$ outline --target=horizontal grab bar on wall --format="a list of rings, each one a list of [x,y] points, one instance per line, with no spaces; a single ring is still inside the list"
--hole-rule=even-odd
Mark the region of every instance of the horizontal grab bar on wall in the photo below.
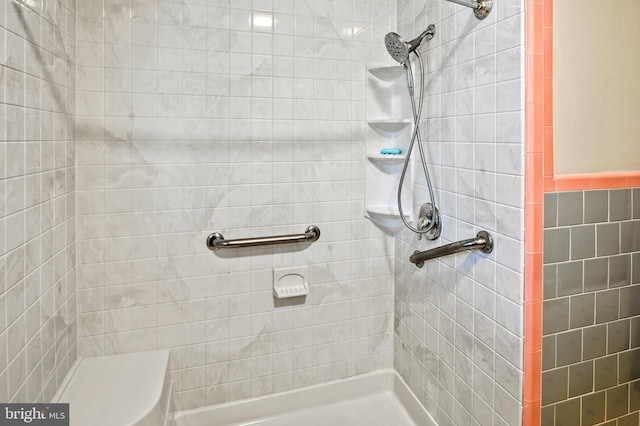
[[[415,251],[413,255],[410,256],[410,261],[420,268],[423,267],[425,261],[436,258],[469,250],[480,250],[485,253],[490,253],[493,249],[493,241],[491,235],[485,231],[480,231],[475,238],[456,242],[432,249],[424,251]]]
[[[297,234],[240,239],[230,240],[226,240],[223,235],[217,232],[210,234],[207,238],[207,246],[210,250],[215,251],[224,248],[235,248],[250,247],[298,242],[314,242],[318,240],[320,236],[320,230],[316,225],[311,225],[306,229],[304,234]]]

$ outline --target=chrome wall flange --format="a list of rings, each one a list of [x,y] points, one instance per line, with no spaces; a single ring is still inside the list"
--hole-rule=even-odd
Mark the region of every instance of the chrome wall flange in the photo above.
[[[320,237],[320,228],[315,225],[311,225],[305,229],[305,234],[313,234],[312,236],[308,238],[308,242],[313,242],[317,241]]]
[[[424,261],[420,261],[420,262],[415,263],[415,266],[419,268],[422,268],[424,265]],[[421,253],[419,250],[417,250],[412,254],[417,255]]]
[[[493,0],[478,0],[480,1],[472,0],[446,0],[454,3],[473,9],[475,17],[481,20],[486,18],[489,14],[493,6]]]
[[[209,249],[213,251],[221,250],[219,246],[218,248],[215,243],[217,241],[222,241],[224,240],[224,236],[220,233],[219,232],[215,232],[208,235],[207,239],[206,244]]]
[[[493,0],[486,0],[482,1],[478,1],[478,7],[474,10],[474,14],[478,19],[482,20],[486,18],[489,14],[491,11],[493,4]]]
[[[487,254],[492,252],[493,250],[494,243],[491,235],[486,231],[479,231],[477,235],[477,238],[483,239],[485,240],[485,244],[483,248],[480,248],[480,251]]]

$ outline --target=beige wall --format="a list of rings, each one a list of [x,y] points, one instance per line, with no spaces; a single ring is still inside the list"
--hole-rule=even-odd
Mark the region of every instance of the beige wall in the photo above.
[[[554,1],[553,43],[554,59],[554,169],[556,175],[590,173],[640,171],[640,65],[640,2],[636,0],[617,0],[614,7],[609,7],[610,3],[593,0],[569,1]]]

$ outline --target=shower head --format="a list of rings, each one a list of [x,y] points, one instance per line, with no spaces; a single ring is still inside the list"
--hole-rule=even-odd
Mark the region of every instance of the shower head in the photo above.
[[[391,32],[385,36],[385,45],[388,52],[393,59],[403,65],[407,65],[410,53],[417,49],[424,39],[430,40],[435,35],[435,26],[431,23],[424,32],[414,39],[408,42],[404,41],[397,33]]]

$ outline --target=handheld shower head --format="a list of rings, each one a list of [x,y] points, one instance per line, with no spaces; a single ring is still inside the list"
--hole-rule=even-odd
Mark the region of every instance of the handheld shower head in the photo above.
[[[388,52],[393,59],[403,65],[407,59],[409,55],[409,49],[406,42],[398,34],[394,32],[389,32],[385,37],[385,45]]]
[[[393,59],[401,64],[405,67],[407,82],[409,92],[413,97],[414,89],[413,77],[409,57],[411,53],[416,50],[425,39],[429,40],[432,39],[435,33],[435,26],[432,24],[427,27],[427,29],[417,37],[408,42],[404,41],[401,36],[394,32],[388,33],[385,37],[385,45],[388,52]]]
[[[432,24],[427,27],[427,29],[417,37],[407,43],[401,36],[394,32],[388,33],[385,37],[385,45],[388,52],[393,59],[403,65],[407,65],[410,53],[417,49],[424,39],[431,40],[435,33],[435,26]]]

